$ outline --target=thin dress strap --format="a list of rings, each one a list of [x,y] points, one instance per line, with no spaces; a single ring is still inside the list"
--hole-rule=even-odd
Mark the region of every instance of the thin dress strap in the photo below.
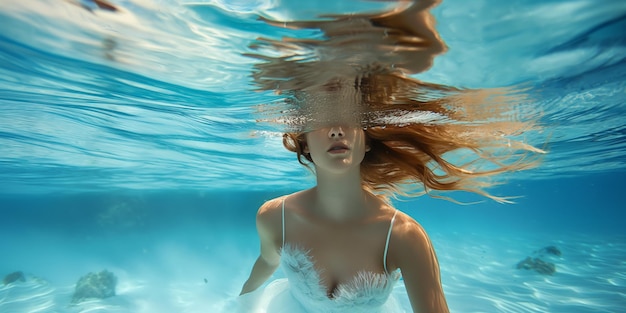
[[[282,201],[282,245],[284,248],[285,240],[285,200],[286,196]]]
[[[387,236],[386,241],[384,252],[384,257],[383,261],[385,273],[389,273],[387,269],[387,258],[389,243],[392,230],[393,226],[398,210],[396,209],[392,218],[390,222],[390,224]]]

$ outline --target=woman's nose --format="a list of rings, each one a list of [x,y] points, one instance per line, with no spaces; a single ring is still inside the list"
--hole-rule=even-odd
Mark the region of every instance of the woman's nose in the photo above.
[[[345,133],[344,133],[343,129],[339,126],[334,126],[336,127],[331,127],[328,134],[329,138],[338,138],[343,137]]]

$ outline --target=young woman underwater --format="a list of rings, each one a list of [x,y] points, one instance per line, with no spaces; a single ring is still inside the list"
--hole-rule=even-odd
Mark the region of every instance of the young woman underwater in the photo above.
[[[262,205],[257,214],[257,226],[261,244],[260,254],[241,292],[245,294],[257,290],[281,264],[287,278],[273,282],[255,296],[263,299],[251,312],[407,312],[400,304],[402,295],[390,296],[401,275],[413,312],[449,312],[440,279],[438,261],[429,237],[418,222],[393,207],[387,199],[395,194],[412,195],[458,190],[471,191],[502,202],[506,199],[490,195],[484,189],[490,183],[482,179],[499,173],[524,169],[535,164],[528,154],[542,152],[528,145],[503,138],[503,131],[518,131],[525,123],[500,121],[481,124],[437,122],[432,116],[462,117],[449,111],[450,98],[417,104],[405,99],[407,107],[420,107],[411,114],[401,110],[404,116],[418,117],[422,109],[428,108],[427,114],[420,115],[424,122],[400,126],[396,125],[364,127],[341,113],[340,103],[349,103],[353,98],[366,103],[385,94],[380,87],[390,91],[389,97],[403,84],[419,82],[391,74],[378,73],[361,79],[360,85],[337,81],[324,87],[322,99],[338,99],[336,103],[326,106],[317,103],[316,108],[325,107],[315,120],[313,129],[284,135],[283,142],[288,150],[295,152],[300,163],[313,167],[317,182],[315,187],[271,200]],[[462,164],[452,164],[444,155],[460,151],[473,151],[474,157]],[[383,99],[377,99],[378,107],[385,106]],[[376,88],[376,97],[366,92]],[[511,151],[524,151],[517,155]],[[480,170],[486,164],[488,169]]]
[[[296,154],[298,161],[315,172],[316,183],[314,187],[267,201],[259,209],[256,218],[260,244],[260,253],[241,291],[241,312],[386,312],[411,312],[432,313],[449,312],[441,282],[439,264],[432,244],[426,232],[413,218],[393,207],[389,199],[395,196],[439,195],[440,191],[469,191],[500,201],[507,201],[484,191],[491,183],[485,179],[497,174],[525,169],[536,164],[532,156],[542,152],[529,145],[509,138],[532,128],[532,123],[519,121],[516,114],[511,114],[511,104],[521,99],[506,94],[503,90],[463,90],[421,82],[405,75],[425,70],[445,47],[434,31],[432,22],[424,11],[436,1],[420,1],[399,13],[334,19],[330,22],[310,22],[292,25],[307,28],[316,27],[325,31],[326,40],[314,43],[304,40],[300,42],[309,49],[312,43],[327,54],[334,48],[352,51],[347,45],[371,45],[383,52],[379,58],[364,52],[355,66],[352,55],[335,51],[332,58],[308,63],[282,58],[259,57],[269,62],[257,65],[256,81],[263,90],[277,89],[287,95],[294,116],[286,116],[291,131],[283,135],[283,146]],[[387,40],[397,46],[400,38],[406,41],[406,46],[420,49],[399,49],[397,54],[387,54]],[[297,51],[297,39],[287,43],[266,41],[272,48]],[[286,277],[260,288],[280,265]],[[343,40],[357,32],[359,40]],[[408,40],[409,35],[422,40]],[[407,297],[411,307],[405,305]]]
[[[286,312],[400,312],[398,304],[388,300],[389,296],[400,276],[401,271],[414,312],[448,312],[439,276],[439,267],[431,242],[422,227],[406,214],[399,212],[383,199],[373,193],[363,181],[361,168],[366,154],[372,151],[365,131],[360,127],[338,124],[297,135],[289,134],[285,137],[286,145],[313,162],[318,184],[313,188],[268,201],[260,209],[257,216],[257,225],[261,242],[261,253],[248,280],[242,290],[242,294],[255,290],[272,274],[281,261],[288,279],[295,302],[283,299],[277,300],[280,304],[267,307],[279,307]],[[274,308],[266,312],[275,312]]]

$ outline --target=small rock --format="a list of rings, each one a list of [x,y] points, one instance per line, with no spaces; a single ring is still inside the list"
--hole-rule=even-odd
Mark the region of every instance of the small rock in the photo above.
[[[114,274],[105,270],[98,273],[90,273],[80,278],[76,284],[75,291],[72,298],[72,303],[78,303],[90,299],[102,299],[115,296],[115,290],[117,279]]]
[[[540,273],[541,274],[548,275],[552,275],[556,272],[556,268],[554,263],[544,261],[540,259],[536,258],[532,260],[534,260],[535,267],[534,265],[534,270]]]
[[[18,281],[23,282],[25,281],[25,277],[22,271],[16,271],[6,275],[3,280],[3,284],[6,285],[13,283]]]
[[[553,275],[556,271],[556,267],[554,263],[543,261],[542,259],[536,258],[527,257],[527,258],[521,261],[517,265],[517,269],[534,270],[541,274],[548,275]]]

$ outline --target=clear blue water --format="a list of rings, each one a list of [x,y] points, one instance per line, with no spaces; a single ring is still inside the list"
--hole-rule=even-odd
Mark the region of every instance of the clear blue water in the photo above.
[[[21,269],[27,276],[25,283],[0,286],[0,312],[222,312],[238,292],[258,252],[253,215],[263,200],[312,185],[314,180],[281,145],[279,126],[257,123],[257,105],[276,100],[274,95],[254,91],[249,75],[255,60],[242,56],[250,42],[260,36],[278,38],[291,32],[261,23],[257,16],[290,20],[313,18],[320,14],[360,11],[388,4],[327,1],[303,4],[297,1],[227,1],[189,2],[169,0],[114,1],[121,9],[116,13],[96,9],[89,11],[70,1],[36,0],[30,1],[2,0],[0,9],[0,276]],[[623,312],[626,301],[626,241],[623,193],[626,172],[626,1],[478,1],[446,0],[433,10],[439,33],[450,49],[428,71],[417,76],[421,80],[460,87],[479,88],[528,85],[544,130],[527,135],[530,142],[550,150],[539,168],[507,176],[508,183],[493,190],[497,194],[522,196],[512,206],[486,202],[463,206],[425,197],[395,203],[399,208],[415,217],[431,235],[441,262],[442,281],[453,312]],[[89,271],[112,270],[119,279],[116,297],[75,306],[68,305],[77,279]],[[552,260],[558,270],[552,277],[515,269],[516,263],[547,245],[556,245],[564,254]],[[472,201],[478,198],[457,193],[459,199]]]

